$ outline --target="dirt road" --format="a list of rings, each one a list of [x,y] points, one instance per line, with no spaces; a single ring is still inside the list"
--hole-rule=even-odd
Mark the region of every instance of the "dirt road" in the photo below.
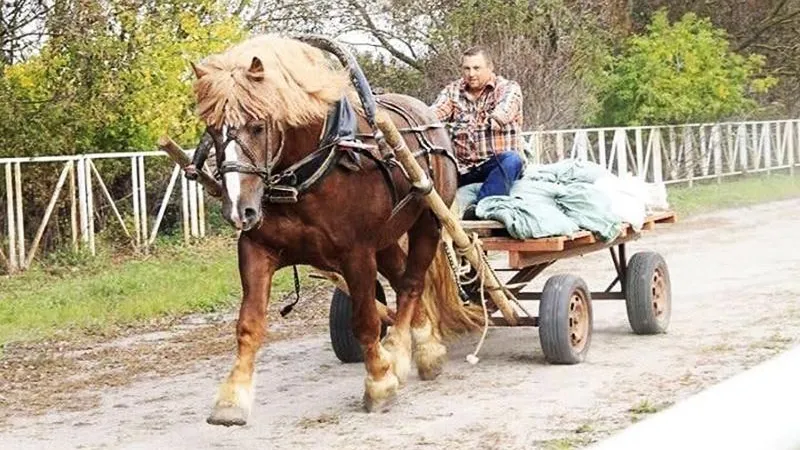
[[[673,290],[672,320],[668,335],[638,336],[631,334],[622,302],[595,302],[595,335],[587,362],[574,366],[548,366],[543,360],[536,329],[492,329],[475,367],[465,362],[465,355],[474,349],[478,336],[466,338],[450,348],[450,361],[438,381],[420,382],[413,373],[393,411],[372,416],[361,411],[364,368],[359,364],[343,365],[334,357],[324,328],[298,338],[271,343],[261,355],[258,370],[256,404],[249,424],[242,428],[217,428],[204,424],[216,387],[231,363],[229,328],[219,331],[229,342],[218,355],[185,367],[182,374],[169,376],[169,357],[162,358],[159,373],[107,388],[99,383],[86,384],[95,401],[74,407],[77,411],[22,416],[7,410],[0,437],[0,448],[168,448],[351,449],[380,448],[487,448],[520,449],[581,447],[800,342],[800,254],[792,237],[800,227],[800,199],[694,217],[653,233],[630,245],[629,254],[646,249],[662,252],[670,267]],[[557,263],[538,279],[539,286],[554,272],[580,273],[595,290],[606,286],[612,269],[606,252]],[[171,344],[167,336],[156,333],[147,337],[152,352]],[[55,384],[76,374],[49,372]],[[70,389],[81,390],[80,382]]]

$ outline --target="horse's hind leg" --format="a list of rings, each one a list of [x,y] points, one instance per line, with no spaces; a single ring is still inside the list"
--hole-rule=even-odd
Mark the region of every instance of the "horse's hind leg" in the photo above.
[[[398,376],[402,373],[407,374],[410,369],[412,338],[414,346],[413,352],[420,378],[426,380],[435,378],[441,371],[446,355],[446,349],[437,330],[420,301],[425,288],[425,277],[437,251],[441,234],[433,214],[429,211],[425,211],[409,231],[409,251],[403,273],[396,285],[398,309],[394,326],[390,330],[384,341],[386,347],[392,354]],[[385,262],[397,259],[385,257],[381,261],[383,270]]]
[[[377,253],[378,269],[388,280],[397,294],[397,301],[398,307],[394,322],[383,341],[384,348],[391,354],[394,372],[401,384],[405,383],[411,368],[411,336],[409,330],[411,319],[408,308],[408,288],[404,282],[404,277],[406,265],[406,254],[400,245],[397,243]]]
[[[424,285],[432,280],[426,278],[440,244],[441,234],[432,212],[426,212],[421,219],[422,223],[418,223],[421,232],[415,234],[415,240],[412,247],[410,243],[409,267],[413,267],[415,278],[419,283],[414,302],[416,307],[411,321],[411,334],[413,338],[413,353],[419,376],[422,380],[433,380],[440,374],[446,358],[447,350],[442,340],[438,327],[420,299],[421,295],[431,295],[437,290]]]
[[[256,353],[262,344],[266,327],[266,313],[272,276],[276,266],[276,259],[265,249],[243,235],[239,240],[238,250],[240,275],[243,291],[243,297],[236,329],[238,348],[237,357],[234,366],[226,380],[220,387],[212,413],[207,420],[209,424],[230,426],[231,425],[246,425],[254,398],[253,378]]]
[[[364,250],[351,253],[345,260],[342,273],[347,283],[353,307],[353,330],[363,349],[367,375],[365,381],[364,406],[368,412],[382,410],[389,406],[396,396],[399,381],[392,368],[392,357],[380,343],[380,331],[381,323],[375,302],[375,283],[377,272],[375,254],[371,251]]]

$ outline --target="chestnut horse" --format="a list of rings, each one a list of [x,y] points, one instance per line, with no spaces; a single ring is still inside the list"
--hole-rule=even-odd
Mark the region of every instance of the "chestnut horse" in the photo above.
[[[440,372],[447,353],[442,338],[451,332],[473,329],[480,322],[461,303],[440,244],[441,225],[419,195],[414,195],[402,168],[377,150],[375,129],[368,119],[369,105],[360,104],[346,69],[337,68],[322,51],[300,40],[264,34],[242,42],[193,66],[196,78],[194,85],[198,111],[216,150],[218,171],[223,185],[223,216],[241,232],[238,242],[239,269],[243,295],[236,331],[238,351],[234,366],[220,388],[208,424],[245,425],[254,400],[254,365],[264,334],[272,275],[281,267],[303,264],[340,275],[346,282],[353,304],[353,331],[363,350],[366,369],[364,404],[367,411],[385,410],[411,371],[412,350],[420,379],[434,379]],[[457,187],[457,169],[448,135],[424,102],[404,95],[389,94],[378,97],[375,107],[387,110],[446,204],[452,205]],[[386,277],[397,294],[397,313],[386,337],[380,342],[381,323],[375,301],[377,271]],[[407,253],[397,242],[407,234]],[[356,129],[348,136],[348,119]]]

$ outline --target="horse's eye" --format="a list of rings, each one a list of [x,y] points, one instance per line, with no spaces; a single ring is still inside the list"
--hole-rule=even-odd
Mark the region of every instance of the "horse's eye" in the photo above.
[[[260,124],[255,124],[251,126],[251,130],[253,134],[260,134],[264,132],[265,128],[265,126],[264,125],[259,123]]]

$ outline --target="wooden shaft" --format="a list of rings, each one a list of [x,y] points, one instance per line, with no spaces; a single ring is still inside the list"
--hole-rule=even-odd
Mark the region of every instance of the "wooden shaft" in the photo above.
[[[454,246],[459,250],[465,253],[466,258],[477,271],[486,275],[484,282],[491,298],[509,324],[514,325],[518,324],[518,317],[506,296],[494,272],[486,263],[477,248],[471,244],[469,237],[461,227],[458,219],[453,216],[450,210],[435,190],[431,189],[424,197],[425,201],[441,221],[453,239]],[[384,134],[387,142],[395,152],[397,158],[411,178],[412,184],[423,188],[431,182],[408,148],[404,140],[386,112],[378,110],[377,117],[377,126]]]
[[[168,136],[164,136],[159,139],[158,145],[160,149],[168,154],[174,162],[178,164],[182,169],[191,164],[191,160],[181,147],[173,141]],[[219,182],[218,182],[205,171],[198,167],[198,177],[196,181],[204,186],[209,195],[218,198],[222,196],[223,189]]]

